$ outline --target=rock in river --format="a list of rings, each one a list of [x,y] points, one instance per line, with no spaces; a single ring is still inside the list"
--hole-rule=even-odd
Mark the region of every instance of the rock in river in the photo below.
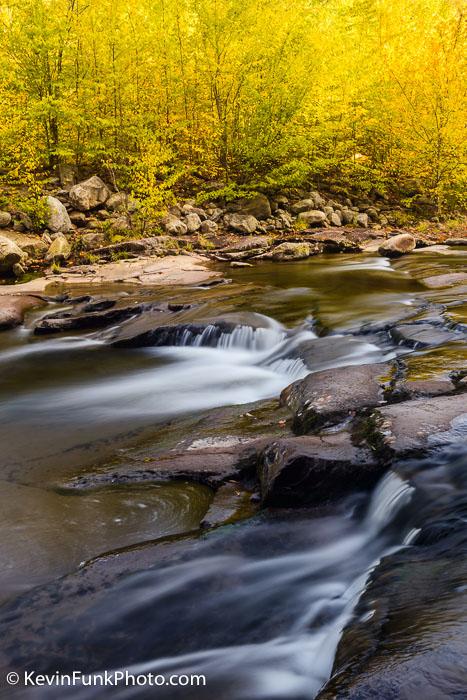
[[[369,449],[360,449],[352,444],[349,433],[345,431],[327,435],[281,439],[273,442],[267,446],[260,459],[258,470],[263,506],[289,506],[324,503],[339,497],[351,490],[368,487],[378,479],[381,471]]]
[[[422,454],[442,445],[452,442],[465,442],[467,435],[467,402],[465,394],[417,399],[379,408],[366,421],[364,427],[365,438],[380,457],[387,459],[414,454]]]
[[[281,403],[286,405],[295,413],[294,422],[294,430],[301,434],[309,432],[331,423],[336,423],[359,410],[369,407],[374,407],[384,402],[383,388],[391,375],[392,366],[389,362],[373,364],[349,366],[315,372],[296,382],[284,389],[281,395]]]
[[[23,295],[4,295],[0,297],[0,330],[5,330],[13,328],[21,324],[23,320],[25,312],[29,309],[40,306],[44,303],[41,299],[35,297]]]
[[[390,330],[390,334],[395,341],[409,346],[414,348],[431,347],[443,344],[452,340],[455,340],[460,336],[444,327],[437,326],[427,323],[413,324],[404,324],[396,327]]]
[[[259,256],[262,258],[266,258],[278,261],[283,261],[300,260],[308,258],[316,251],[316,247],[306,242],[301,243],[295,242],[284,242],[275,247],[271,251]]]
[[[390,238],[380,245],[378,252],[383,256],[392,257],[397,257],[410,252],[415,249],[416,243],[415,239],[410,233],[404,233]]]

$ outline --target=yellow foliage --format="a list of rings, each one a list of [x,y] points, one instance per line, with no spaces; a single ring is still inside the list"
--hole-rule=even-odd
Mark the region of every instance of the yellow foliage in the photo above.
[[[466,45],[465,20],[459,0],[186,0],[0,0],[0,166],[9,177],[29,181],[43,166],[54,167],[60,163],[104,169],[146,203],[147,209],[155,213],[166,203],[179,178],[222,181],[218,188],[233,182],[244,186],[266,183],[272,187],[310,177],[317,183],[333,177],[345,188],[367,191],[374,187],[410,195],[422,193],[436,199],[439,206],[465,204],[465,79]]]

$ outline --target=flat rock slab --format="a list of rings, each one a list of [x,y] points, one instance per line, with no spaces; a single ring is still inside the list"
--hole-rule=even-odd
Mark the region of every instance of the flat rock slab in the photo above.
[[[321,504],[340,497],[348,492],[368,487],[377,481],[382,471],[370,450],[356,447],[352,443],[350,434],[344,431],[326,435],[280,439],[269,444],[264,451],[259,463],[258,472],[261,488],[262,505],[284,507],[311,504]]]
[[[147,306],[147,304],[135,303],[118,305],[110,300],[107,308],[92,307],[88,310],[82,307],[71,312],[67,311],[48,314],[38,321],[34,329],[34,334],[39,335],[52,334],[76,330],[93,330],[107,327],[112,324],[120,323],[128,319],[141,314]],[[105,307],[104,301],[100,306]],[[163,309],[159,310],[162,314]]]
[[[445,328],[436,326],[426,323],[419,324],[407,324],[398,326],[390,330],[390,335],[396,342],[405,344],[413,348],[417,348],[432,347],[446,343],[454,340],[459,339],[459,335]]]
[[[50,274],[27,283],[15,285],[15,293],[52,293],[54,289],[65,286],[82,285],[92,285],[122,283],[147,286],[170,286],[189,285],[193,286],[218,280],[221,276],[220,272],[208,269],[206,259],[196,255],[181,255],[158,258],[140,258],[133,260],[124,260],[97,265],[70,268],[60,274]],[[0,295],[8,293],[0,288]]]
[[[394,389],[393,395],[397,397],[401,397],[406,400],[424,397],[429,397],[442,396],[454,393],[460,387],[463,391],[462,379],[458,382],[448,375],[435,378],[420,379],[414,380],[409,379],[398,381]]]
[[[26,295],[5,295],[0,297],[0,330],[5,330],[10,329],[22,324],[26,311],[33,308],[39,307],[47,303],[40,298]]]
[[[90,297],[82,297],[83,301],[69,299],[71,304],[75,304],[75,308],[48,314],[40,319],[36,324],[34,330],[35,335],[48,334],[78,330],[92,330],[104,328],[114,324],[119,324],[117,330],[112,334],[112,338],[124,328],[134,320],[145,317],[145,323],[153,328],[166,323],[170,323],[182,313],[190,309],[192,305],[161,302],[157,303],[132,300],[126,296],[118,297],[108,297],[97,299]]]
[[[454,272],[445,274],[432,276],[422,279],[422,282],[428,287],[434,289],[453,286],[458,284],[467,283],[467,273],[463,272]]]
[[[182,451],[170,451],[153,458],[146,458],[144,462],[123,464],[111,470],[84,475],[76,478],[65,484],[60,484],[61,488],[90,489],[111,484],[121,484],[179,480],[200,483],[216,489],[229,480],[238,480],[244,477],[249,478],[254,474],[258,456],[268,442],[267,437],[242,441],[234,439],[230,441],[217,440],[213,438],[211,444],[205,439],[206,446],[192,447]]]
[[[293,427],[298,434],[307,433],[328,424],[336,423],[362,409],[377,406],[384,402],[384,386],[390,379],[393,368],[391,363],[372,364],[348,366],[313,373],[284,389],[281,395],[281,403],[286,406],[295,413]]]
[[[311,241],[322,243],[325,252],[361,252],[363,244],[367,242],[372,238],[371,234],[364,231],[342,231],[337,232],[329,231],[323,231],[313,235]]]
[[[366,438],[377,454],[386,459],[413,454],[422,454],[441,445],[457,441],[462,442],[467,439],[467,400],[465,394],[417,399],[383,407],[375,411],[367,421],[366,428]]]

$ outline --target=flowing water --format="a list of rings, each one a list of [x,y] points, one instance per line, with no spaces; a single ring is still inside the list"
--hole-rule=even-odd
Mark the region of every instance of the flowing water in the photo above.
[[[206,316],[238,319],[233,330],[220,332],[213,321],[201,334],[185,328],[172,346],[125,349],[108,346],[112,332],[77,333],[51,338],[32,335],[33,323],[50,309],[29,315],[25,328],[0,334],[0,441],[2,448],[0,503],[0,594],[5,600],[70,572],[97,555],[170,536],[196,531],[213,498],[210,488],[186,482],[112,486],[80,492],[64,489],[59,484],[130,454],[145,444],[169,450],[184,438],[188,420],[216,407],[245,404],[278,396],[283,388],[311,371],[353,364],[376,362],[403,354],[433,369],[440,360],[457,368],[466,355],[461,335],[438,350],[401,348],[380,330],[385,323],[417,313],[428,296],[432,304],[446,303],[446,290],[428,291],[420,281],[423,276],[461,269],[463,258],[455,252],[441,260],[424,252],[393,264],[382,258],[342,255],[283,265],[266,264],[229,273],[233,283],[217,289],[146,290],[149,299],[201,302]],[[242,700],[282,698],[313,699],[330,675],[339,638],[380,558],[411,547],[423,525],[414,521],[411,505],[418,492],[413,468],[411,475],[401,469],[387,472],[372,494],[355,493],[332,507],[266,512],[193,541],[161,565],[119,579],[96,598],[91,610],[70,622],[66,614],[49,630],[41,662],[45,670],[71,670],[79,660],[84,671],[125,668],[133,673],[206,674],[207,688],[158,688],[158,697]],[[114,688],[110,697],[155,697],[152,690]],[[108,690],[83,688],[67,691],[67,697],[108,697]],[[461,324],[461,305],[456,305],[456,323]]]

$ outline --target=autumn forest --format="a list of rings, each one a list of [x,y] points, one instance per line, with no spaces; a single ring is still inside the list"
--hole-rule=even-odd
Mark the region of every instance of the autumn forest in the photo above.
[[[465,25],[461,0],[293,0],[97,0],[1,0],[0,5],[0,168],[2,180],[32,186],[58,167],[70,166],[98,173],[156,208],[178,188],[219,190],[227,196],[248,190],[267,191],[313,183],[318,188],[332,181],[337,189],[390,192],[409,202],[413,197],[431,198],[441,210],[465,206]]]

